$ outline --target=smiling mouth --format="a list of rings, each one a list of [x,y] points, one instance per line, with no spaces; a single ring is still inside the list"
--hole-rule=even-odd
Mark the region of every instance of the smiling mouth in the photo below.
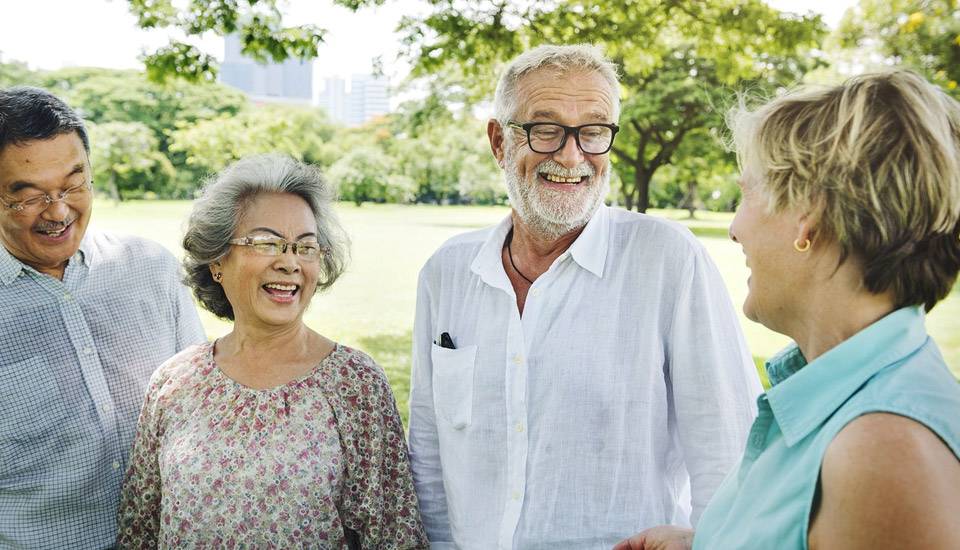
[[[589,176],[578,176],[568,177],[544,172],[540,172],[538,176],[551,183],[558,184],[575,185],[584,182]]]
[[[291,299],[298,293],[300,289],[299,285],[294,284],[272,283],[268,283],[261,286],[265,291],[272,296],[282,299]]]
[[[75,219],[67,222],[57,228],[38,228],[33,231],[47,237],[53,238],[57,238],[61,237],[64,233],[68,231],[75,221]]]

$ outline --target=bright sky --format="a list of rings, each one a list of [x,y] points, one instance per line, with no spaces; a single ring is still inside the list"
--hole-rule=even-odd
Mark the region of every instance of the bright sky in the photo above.
[[[141,68],[137,58],[141,51],[165,45],[170,35],[168,31],[145,31],[137,28],[124,0],[0,0],[0,59],[24,61],[32,68],[55,69],[67,66],[96,66],[114,68]],[[420,3],[414,0],[388,0],[380,8],[366,8],[356,13],[334,5],[328,0],[285,0],[285,24],[311,23],[327,29],[326,41],[321,47],[314,71],[317,79],[332,75],[348,76],[355,73],[369,73],[373,57],[382,56],[386,73],[393,83],[399,83],[409,70],[407,64],[395,61],[401,42],[394,30],[402,15],[418,13]],[[833,27],[855,0],[767,0],[777,9],[796,12],[812,11],[824,14],[827,23]],[[222,59],[223,39],[210,34],[198,44],[204,51]]]

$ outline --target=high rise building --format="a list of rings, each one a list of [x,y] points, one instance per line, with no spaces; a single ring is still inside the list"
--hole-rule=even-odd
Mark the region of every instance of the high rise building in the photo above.
[[[356,74],[351,77],[349,92],[346,88],[346,83],[343,79],[335,77],[325,79],[324,91],[320,94],[319,103],[320,107],[326,110],[331,119],[347,125],[360,125],[374,117],[389,113],[389,97],[388,82],[386,78],[367,75]]]
[[[260,63],[244,55],[241,50],[242,46],[238,35],[228,35],[225,39],[225,49],[224,60],[221,65],[219,78],[221,82],[239,89],[247,94],[253,100],[261,101],[309,104],[312,99],[312,62],[295,59],[288,59],[282,63]]]

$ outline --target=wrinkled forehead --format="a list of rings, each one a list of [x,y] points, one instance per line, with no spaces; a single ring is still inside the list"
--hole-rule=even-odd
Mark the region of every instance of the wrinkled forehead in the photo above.
[[[64,133],[48,139],[36,140],[10,144],[0,149],[0,191],[7,193],[14,193],[31,188],[41,190],[54,189],[73,182],[74,177],[87,177],[89,173],[89,159],[82,142],[76,133]]]
[[[524,75],[518,82],[516,95],[517,101],[517,117],[526,120],[540,119],[547,120],[557,120],[561,118],[575,118],[582,121],[612,122],[615,115],[615,93],[610,84],[598,71],[578,68],[563,70],[548,67],[535,70]]]

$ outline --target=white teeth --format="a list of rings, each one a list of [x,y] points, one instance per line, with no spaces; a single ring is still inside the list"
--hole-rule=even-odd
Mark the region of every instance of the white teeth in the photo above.
[[[275,283],[270,283],[263,285],[267,288],[283,291],[294,291],[297,289],[297,285],[290,285]]]
[[[573,183],[579,183],[582,177],[565,177],[553,174],[543,173],[540,175],[549,181],[556,183],[564,183],[568,184]]]

